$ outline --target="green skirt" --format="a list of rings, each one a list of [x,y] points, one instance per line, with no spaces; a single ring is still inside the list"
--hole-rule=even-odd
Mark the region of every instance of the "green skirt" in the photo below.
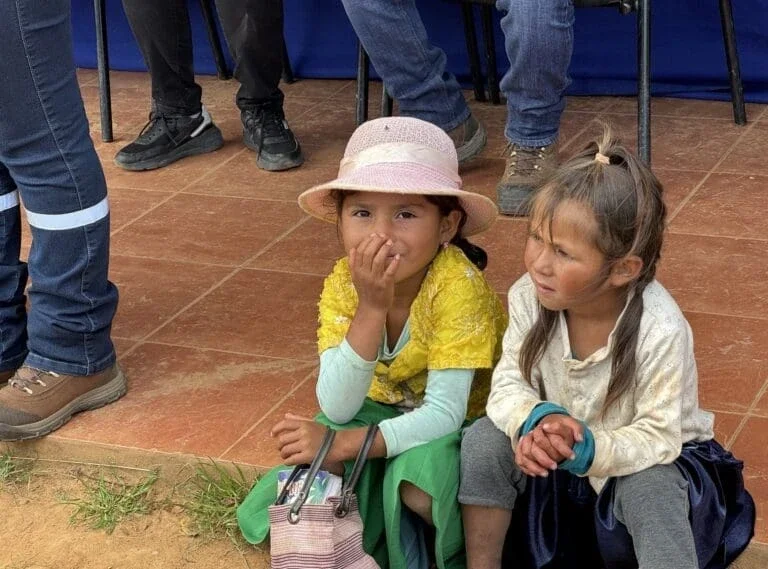
[[[400,534],[401,504],[399,490],[401,482],[409,482],[432,497],[432,513],[435,529],[435,552],[438,569],[463,569],[466,565],[460,507],[457,501],[461,435],[458,431],[388,459],[384,458],[369,460],[355,490],[364,527],[363,546],[366,552],[373,556],[382,569],[406,569],[405,558],[400,546]],[[287,467],[279,466],[270,471],[260,479],[237,510],[238,523],[245,539],[251,543],[261,543],[269,534],[268,508],[277,498],[277,472]],[[333,424],[322,413],[316,417],[317,421],[338,430],[353,428],[374,424],[399,415],[399,411],[390,406],[366,400],[360,412],[351,422],[341,425]],[[345,464],[347,476],[352,466],[351,461]]]

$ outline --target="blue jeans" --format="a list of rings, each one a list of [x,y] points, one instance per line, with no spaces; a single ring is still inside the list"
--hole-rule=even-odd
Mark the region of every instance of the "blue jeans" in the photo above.
[[[501,21],[510,68],[500,82],[500,89],[506,95],[508,112],[505,133],[509,141],[525,146],[544,146],[556,141],[561,116],[565,106],[564,92],[569,83],[568,70],[572,53],[574,10],[571,0],[497,0],[496,8],[505,13]],[[398,100],[401,114],[427,120],[446,130],[456,127],[470,115],[456,78],[445,70],[446,57],[444,52],[430,43],[414,0],[342,0],[349,19],[391,96]]]
[[[109,215],[105,178],[92,142],[75,73],[70,22],[70,0],[6,0],[0,3],[0,77],[4,78],[0,90],[0,371],[23,365],[69,375],[92,375],[112,365],[116,359],[109,332],[117,304],[117,288],[108,281]],[[32,234],[32,245],[27,264],[20,260],[21,226],[19,196],[26,211]],[[31,280],[28,316],[25,310],[24,292],[28,274]]]

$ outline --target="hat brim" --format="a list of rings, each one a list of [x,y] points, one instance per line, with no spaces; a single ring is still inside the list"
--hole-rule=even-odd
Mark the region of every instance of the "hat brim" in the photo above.
[[[331,191],[336,190],[397,194],[448,196],[456,196],[468,216],[461,234],[466,237],[480,233],[488,229],[498,217],[498,207],[491,199],[483,195],[455,188],[429,177],[403,176],[394,185],[380,176],[372,176],[375,172],[369,172],[364,176],[365,182],[357,176],[343,177],[313,187],[303,192],[298,198],[299,205],[305,212],[314,217],[334,224],[337,219],[336,205],[331,197]],[[369,181],[378,179],[374,184]]]

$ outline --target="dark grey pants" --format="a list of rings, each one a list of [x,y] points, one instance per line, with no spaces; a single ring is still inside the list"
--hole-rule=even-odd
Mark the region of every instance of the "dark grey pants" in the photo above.
[[[170,114],[193,114],[201,110],[201,89],[194,81],[192,38],[187,0],[123,0],[124,10],[151,76],[153,101],[158,111]],[[222,27],[235,63],[234,75],[241,85],[237,95],[237,104],[240,110],[264,104],[282,105],[283,95],[278,86],[282,74],[283,18],[283,0],[216,0],[216,6]]]
[[[691,527],[688,519],[689,507],[687,484],[683,476],[674,465],[657,465],[637,473],[618,478],[615,486],[614,515],[627,529],[632,538],[640,569],[698,569],[698,564]],[[461,449],[461,477],[458,499],[461,504],[491,507],[513,510],[518,495],[524,492],[527,478],[515,464],[511,440],[485,416],[464,431]]]

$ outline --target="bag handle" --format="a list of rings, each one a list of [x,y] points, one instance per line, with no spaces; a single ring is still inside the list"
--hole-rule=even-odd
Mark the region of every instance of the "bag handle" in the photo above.
[[[337,517],[342,518],[347,515],[355,488],[365,465],[370,450],[375,440],[378,430],[378,425],[374,424],[368,427],[365,439],[358,453],[350,475],[342,488],[341,494],[342,498],[335,511]]]
[[[296,466],[289,476],[283,488],[274,505],[280,505],[285,499],[292,483],[293,483],[303,469],[308,469],[304,483],[296,499],[293,503],[288,513],[288,519],[289,523],[294,524],[298,523],[300,518],[299,511],[306,501],[308,497],[311,486],[322,465],[325,460],[334,440],[336,433],[333,429],[327,428],[319,450],[310,465],[304,464]]]

